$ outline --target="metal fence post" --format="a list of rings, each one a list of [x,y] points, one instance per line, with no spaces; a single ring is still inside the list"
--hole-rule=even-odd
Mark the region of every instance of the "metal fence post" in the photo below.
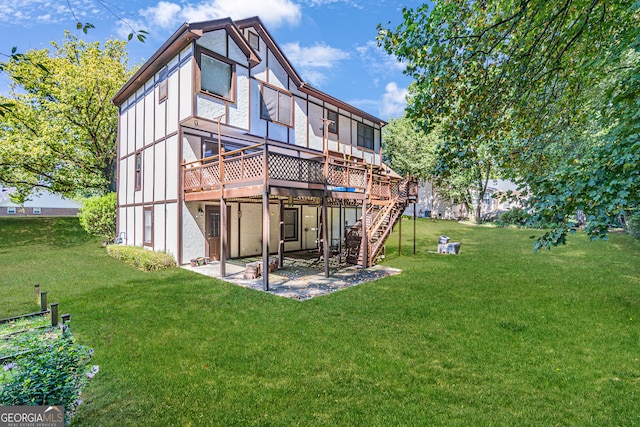
[[[58,303],[52,303],[51,306],[51,326],[54,327],[58,325]]]
[[[47,292],[41,292],[40,297],[41,311],[47,311]]]

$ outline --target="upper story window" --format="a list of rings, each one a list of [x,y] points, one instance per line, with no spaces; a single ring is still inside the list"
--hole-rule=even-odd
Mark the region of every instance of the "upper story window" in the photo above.
[[[158,84],[158,104],[166,100],[168,96],[168,71],[167,67],[164,67],[159,74],[158,79],[159,83]]]
[[[363,123],[358,123],[357,130],[357,146],[372,150],[374,149],[374,129],[370,126]]]
[[[200,69],[199,76],[199,90],[203,92],[217,96],[233,102],[235,98],[234,77],[235,70],[233,64],[229,62],[225,58],[199,47],[198,52],[198,64]]]
[[[248,38],[249,44],[254,50],[259,51],[260,44],[259,41],[259,36],[256,34],[250,31],[248,34]]]
[[[337,112],[333,111],[327,110],[327,120],[331,121],[328,126],[328,132],[335,134],[339,133],[338,132],[338,116]]]
[[[293,99],[292,95],[272,87],[264,85],[262,85],[261,96],[261,118],[267,120],[275,122],[289,126],[293,126],[293,118],[292,114],[293,110]]]

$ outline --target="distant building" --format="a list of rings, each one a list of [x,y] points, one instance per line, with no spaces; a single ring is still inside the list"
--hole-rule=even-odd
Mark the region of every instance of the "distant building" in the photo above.
[[[12,202],[9,196],[12,190],[8,188],[0,186],[0,217],[25,216],[76,216],[82,206],[80,203],[46,191],[36,194],[31,195],[27,201],[22,205]]]
[[[420,217],[428,217],[432,218],[457,220],[468,219],[469,215],[468,209],[465,204],[455,204],[448,200],[444,199],[440,196],[438,187],[431,181],[420,182],[418,194],[418,201],[416,205],[416,215]],[[488,184],[487,189],[482,201],[482,215],[495,214],[517,207],[522,207],[522,203],[518,200],[521,195],[521,191],[516,183],[508,180],[494,179],[490,179]],[[413,216],[413,206],[411,206],[403,213],[409,216]]]

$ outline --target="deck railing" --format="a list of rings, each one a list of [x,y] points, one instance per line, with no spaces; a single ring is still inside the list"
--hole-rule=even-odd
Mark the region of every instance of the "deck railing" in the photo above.
[[[364,193],[367,189],[371,199],[389,200],[397,195],[397,183],[386,177],[375,175],[364,165],[340,159],[336,160],[327,155],[321,160],[293,155],[283,154],[281,149],[277,152],[269,151],[269,146],[263,143],[184,163],[183,168],[183,186],[185,192],[193,192],[219,189],[223,185],[263,181],[267,179],[329,185],[335,191],[343,191]],[[266,169],[264,163],[265,155],[268,160]]]

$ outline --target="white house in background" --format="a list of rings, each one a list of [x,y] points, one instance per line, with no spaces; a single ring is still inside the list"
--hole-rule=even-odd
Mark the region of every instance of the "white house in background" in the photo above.
[[[325,274],[330,246],[348,247],[347,260],[364,266],[374,261],[392,226],[410,200],[409,192],[417,189],[415,181],[399,178],[380,162],[381,130],[385,122],[309,85],[296,72],[258,17],[235,21],[224,19],[182,25],[115,95],[113,101],[119,108],[118,155],[118,230],[125,244],[170,252],[182,265],[199,256],[220,261],[222,276],[227,258],[261,255],[266,266],[269,254],[320,248],[325,257]],[[268,275],[264,275],[264,285],[268,288]]]
[[[83,205],[70,199],[48,192],[44,190],[39,193],[33,193],[23,205],[13,203],[9,197],[11,193],[12,189],[0,186],[0,216],[76,216]]]
[[[415,206],[416,210],[416,215],[420,217],[426,217],[457,220],[468,219],[469,213],[466,205],[462,204],[455,204],[450,201],[440,197],[438,187],[431,181],[420,182],[418,193],[418,199]],[[483,199],[482,215],[494,214],[517,207],[523,207],[519,199],[522,193],[517,184],[508,180],[494,179],[490,179]],[[413,207],[408,207],[403,215],[413,216]]]

